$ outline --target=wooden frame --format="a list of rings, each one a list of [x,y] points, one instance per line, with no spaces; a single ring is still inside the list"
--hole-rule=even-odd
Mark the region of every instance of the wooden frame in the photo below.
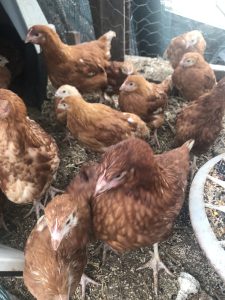
[[[130,0],[89,0],[93,21],[96,38],[97,38],[106,32],[112,30],[116,32],[116,38],[112,42],[112,47],[111,51],[112,55],[112,60],[124,61],[125,49],[129,49],[129,36],[130,32],[129,27],[129,20],[130,12],[129,14],[130,6]]]

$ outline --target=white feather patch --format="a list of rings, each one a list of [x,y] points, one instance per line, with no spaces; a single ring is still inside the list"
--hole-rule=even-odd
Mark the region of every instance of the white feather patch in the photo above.
[[[130,116],[127,120],[128,120],[128,123],[132,123],[130,124],[134,123],[134,121]]]

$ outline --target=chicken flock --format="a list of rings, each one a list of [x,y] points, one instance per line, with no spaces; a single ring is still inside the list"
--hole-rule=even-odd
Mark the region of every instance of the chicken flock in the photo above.
[[[158,243],[165,240],[171,233],[176,218],[182,208],[189,176],[191,160],[190,152],[197,155],[205,152],[214,142],[221,130],[225,107],[225,77],[217,83],[213,70],[204,59],[206,43],[201,33],[197,29],[172,39],[164,54],[174,69],[173,74],[160,83],[149,82],[135,70],[131,62],[122,62],[110,61],[111,40],[116,36],[113,31],[107,32],[97,40],[72,46],[64,44],[54,30],[44,25],[35,25],[29,29],[25,42],[40,45],[44,55],[50,81],[56,90],[54,102],[55,118],[70,133],[65,138],[75,138],[85,149],[100,153],[100,160],[81,167],[79,172],[62,192],[52,186],[60,161],[60,155],[56,142],[34,121],[29,118],[23,100],[9,89],[11,75],[7,66],[8,60],[0,54],[0,186],[1,190],[0,207],[0,224],[7,230],[3,215],[3,197],[17,204],[27,204],[32,203],[38,220],[26,242],[25,251],[24,283],[32,295],[39,300],[69,299],[80,283],[82,287],[82,297],[85,298],[85,286],[88,282],[99,285],[84,274],[88,256],[87,247],[89,243],[98,240],[103,241],[103,247],[121,253],[142,247],[154,245],[154,257],[142,267],[153,268],[154,290],[157,296],[158,272],[161,268],[172,275],[160,259],[158,251]],[[160,144],[157,137],[157,129],[163,125],[170,94],[175,88],[186,100],[186,104],[177,115],[175,128],[171,128],[174,133],[174,149],[160,154],[154,154],[147,141],[152,138],[160,149]],[[85,92],[99,91],[99,103],[88,103],[83,96]],[[118,95],[118,109],[104,104],[105,99],[114,94]],[[41,209],[45,213],[40,216]]]

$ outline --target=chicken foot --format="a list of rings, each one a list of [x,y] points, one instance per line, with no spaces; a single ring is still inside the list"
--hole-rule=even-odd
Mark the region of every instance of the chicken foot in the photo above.
[[[99,285],[99,283],[97,283],[97,282],[93,280],[89,277],[83,273],[81,278],[80,282],[82,293],[82,300],[85,300],[85,292],[87,284]]]
[[[171,121],[166,120],[166,122],[169,127],[171,131],[175,136],[176,132],[173,126],[170,122]]]
[[[45,195],[44,200],[44,206],[45,208],[48,198],[50,198],[51,199],[56,196],[57,193],[62,193],[60,194],[64,193],[64,191],[60,189],[53,187],[55,186],[50,186],[48,190]]]
[[[63,142],[67,142],[71,148],[71,145],[72,147],[71,141],[75,141],[75,139],[69,131],[67,130],[65,137],[63,140]]]
[[[99,253],[101,248],[103,248],[102,257],[102,265],[104,265],[106,260],[107,251],[111,250],[116,253],[117,252],[113,250],[109,245],[105,243],[102,243],[95,249],[94,254],[95,254]]]
[[[52,186],[50,186],[44,198],[44,204],[41,203],[41,200],[34,200],[33,205],[33,206],[29,212],[25,215],[25,218],[29,217],[34,210],[36,213],[37,221],[40,217],[40,211],[43,210],[43,212],[47,201],[50,195],[51,200],[57,193],[64,193],[64,191],[56,188]]]
[[[25,215],[25,218],[29,217],[33,211],[35,211],[37,219],[37,221],[40,217],[40,211],[43,210],[44,210],[44,206],[41,202],[40,200],[34,200],[33,205],[33,206],[29,212]]]
[[[159,270],[164,269],[168,275],[174,276],[165,265],[161,260],[159,256],[158,247],[158,243],[153,244],[154,252],[153,256],[150,261],[149,261],[142,266],[137,269],[138,270],[144,269],[147,268],[153,269],[154,290],[156,297],[158,294],[158,274]]]

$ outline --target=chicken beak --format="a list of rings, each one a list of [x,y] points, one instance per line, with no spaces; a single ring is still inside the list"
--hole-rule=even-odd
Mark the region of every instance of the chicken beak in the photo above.
[[[125,83],[123,83],[119,89],[119,91],[123,91],[125,86]]]
[[[55,250],[56,252],[60,244],[62,239],[60,231],[58,229],[57,225],[57,221],[56,219],[56,224],[53,230],[52,232],[51,230],[51,241],[54,252]]]
[[[96,196],[100,194],[106,190],[107,188],[107,182],[105,178],[105,171],[98,179],[96,184],[95,193],[94,191],[94,196]]]
[[[24,42],[27,43],[31,42],[31,36],[29,31]]]
[[[57,251],[58,248],[61,242],[61,240],[53,239],[52,237],[51,241],[53,250],[56,251]]]

